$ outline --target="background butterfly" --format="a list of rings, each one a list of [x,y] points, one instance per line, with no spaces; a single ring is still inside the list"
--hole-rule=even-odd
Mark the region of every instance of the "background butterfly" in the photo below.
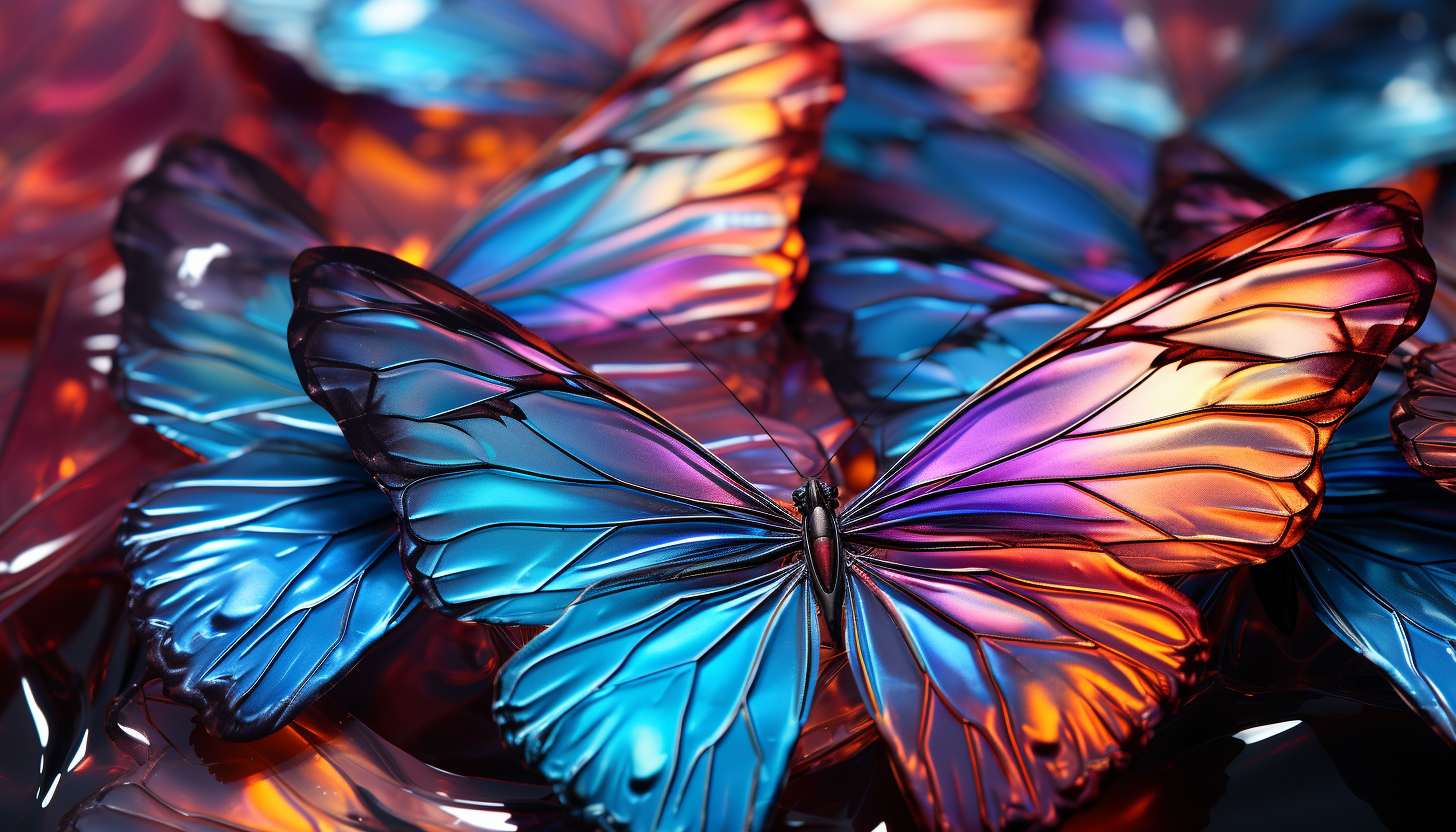
[[[975,394],[829,523],[835,496],[822,482],[807,483],[799,521],[670,424],[503,316],[410,265],[363,249],[316,248],[297,262],[290,344],[307,391],[332,414],[401,517],[412,578],[441,608],[464,619],[553,624],[504,667],[496,712],[509,742],[556,784],[562,799],[609,826],[638,829],[763,826],[813,690],[820,617],[841,633],[859,689],[927,825],[951,829],[1051,822],[1095,793],[1103,772],[1118,765],[1195,669],[1202,644],[1193,610],[1178,595],[1122,565],[1169,573],[1267,559],[1297,541],[1318,508],[1320,456],[1332,430],[1365,392],[1387,353],[1422,317],[1434,277],[1416,239],[1416,206],[1396,191],[1333,194],[1290,205],[1112,301]],[[1333,270],[1360,275],[1323,294],[1333,307],[1308,310],[1309,283]]]
[[[121,541],[134,587],[130,612],[173,696],[198,708],[211,731],[237,740],[270,733],[309,703],[417,604],[396,557],[393,513],[357,465],[331,417],[305,397],[287,353],[284,331],[291,308],[286,269],[300,249],[334,239],[331,231],[299,195],[259,163],[214,141],[184,140],[167,149],[156,170],[130,191],[114,236],[128,268],[125,319],[113,385],[131,413],[209,461],[154,483],[128,512]],[[713,317],[753,311],[762,325],[741,341],[712,342],[700,350],[749,367],[733,383],[762,392],[756,401],[789,414],[807,410],[832,440],[844,421],[823,383],[810,373],[771,370],[783,350],[768,322],[790,294],[803,257],[795,229],[797,194],[817,152],[816,127],[834,96],[835,57],[793,4],[770,1],[742,4],[671,39],[664,53],[594,110],[585,127],[566,131],[483,219],[487,225],[506,216],[516,229],[562,222],[554,237],[534,240],[572,257],[577,268],[549,276],[550,262],[528,269],[506,258],[489,234],[451,248],[459,279],[482,283],[507,272],[536,282],[530,292],[513,283],[499,291],[560,337],[575,333],[584,358],[648,396],[691,398],[672,416],[731,457],[786,500],[798,477],[770,438],[702,366],[645,311],[661,299],[665,319],[693,317],[732,333],[738,326]],[[730,114],[757,107],[786,114],[759,142],[735,152],[713,143],[713,125]],[[773,433],[807,470],[824,466],[819,437],[798,428]],[[599,287],[627,298],[646,273],[671,297],[638,296],[634,312],[589,295]],[[704,299],[696,287],[721,267],[734,283],[751,266],[763,277]],[[604,156],[622,163],[602,166],[594,181],[609,186],[584,201],[571,174]],[[671,219],[687,211],[694,221],[664,228],[646,243],[633,231],[656,215]],[[692,176],[697,190],[658,191],[667,169]],[[757,209],[748,238],[734,231],[734,218]],[[720,304],[724,292],[751,299],[750,308]],[[631,221],[599,235],[631,206]],[[643,339],[636,327],[645,323],[657,340]],[[705,237],[698,232],[715,225],[728,231]],[[668,152],[666,135],[681,138]],[[252,592],[236,591],[243,576]]]

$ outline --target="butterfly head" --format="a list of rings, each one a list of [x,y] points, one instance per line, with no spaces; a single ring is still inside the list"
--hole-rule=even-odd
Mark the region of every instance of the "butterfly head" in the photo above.
[[[809,562],[813,585],[822,610],[831,625],[837,625],[843,597],[843,578],[844,562],[837,512],[839,505],[837,487],[817,479],[811,479],[793,492],[794,506],[802,520],[804,555]]]

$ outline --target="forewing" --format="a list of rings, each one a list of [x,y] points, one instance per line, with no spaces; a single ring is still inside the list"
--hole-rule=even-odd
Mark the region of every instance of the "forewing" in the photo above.
[[[804,7],[791,0],[754,0],[713,15],[665,42],[552,141],[535,164],[493,198],[444,251],[432,270],[557,344],[622,324],[656,329],[650,310],[672,325],[731,317],[760,316],[786,307],[803,273],[803,243],[795,225],[805,183],[817,162],[824,119],[839,94],[837,50],[815,30]]]
[[[206,726],[216,735],[233,740],[254,739],[273,732],[291,720],[359,659],[363,652],[417,604],[398,559],[398,523],[387,500],[357,463],[309,454],[261,450],[185,468],[149,483],[126,512],[119,538],[123,567],[133,583],[127,606],[153,667],[161,674],[169,694],[198,709]]]
[[[1335,428],[1368,389],[1389,352],[1419,324],[1429,303],[1434,277],[1431,260],[1420,246],[1420,210],[1402,191],[1366,190],[1327,194],[1293,203],[1176,262],[1109,303],[1023,361],[960,407],[843,513],[849,539],[896,548],[946,548],[1074,539],[1095,542],[1141,572],[1173,574],[1262,561],[1294,545],[1317,513],[1323,485],[1318,461]]]
[[[1406,378],[1409,389],[1396,401],[1390,415],[1392,432],[1397,445],[1410,465],[1448,490],[1456,490],[1456,342],[1443,342],[1425,348],[1407,362]]]
[[[758,832],[769,822],[814,686],[819,650],[817,615],[801,562],[785,566],[769,565],[662,580],[648,579],[591,589],[552,626],[513,657],[502,670],[495,711],[505,739],[552,782],[562,800],[605,828],[642,832]]]
[[[364,249],[324,248],[302,254],[293,271],[297,308],[289,331],[299,376],[310,396],[334,415],[359,460],[383,487],[403,522],[405,563],[425,601],[451,616],[507,623],[549,623],[581,589],[600,580],[656,566],[762,557],[798,540],[798,524],[780,506],[757,492],[693,440],[498,312],[407,263]]]
[[[339,456],[348,451],[331,418],[303,395],[287,351],[286,328],[292,309],[287,270],[300,250],[329,242],[329,230],[300,196],[263,164],[215,140],[181,139],[168,146],[154,170],[127,190],[112,237],[127,269],[121,338],[112,380],[119,399],[133,417],[204,457],[218,457],[264,443],[313,448]]]
[[[901,781],[925,825],[937,831],[1050,827],[1095,796],[1108,776],[1124,765],[1180,691],[1196,677],[1206,653],[1196,608],[1170,587],[1132,572],[1098,549],[1003,549],[917,553],[870,550],[852,559],[846,602],[846,644],[861,693],[897,765]]]
[[[813,202],[806,209],[805,231],[809,244],[811,271],[791,313],[805,344],[817,355],[830,384],[854,422],[863,422],[880,470],[895,461],[966,398],[1099,305],[1102,299],[1045,273],[975,245],[954,240],[888,209],[914,201],[910,192],[895,200],[869,201],[866,184],[855,178],[841,175],[816,178]]]

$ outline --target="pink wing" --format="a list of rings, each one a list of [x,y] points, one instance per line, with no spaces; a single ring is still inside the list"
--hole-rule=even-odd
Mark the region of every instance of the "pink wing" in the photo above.
[[[1456,342],[1445,342],[1426,347],[1407,363],[1406,372],[1408,391],[1398,399],[1391,411],[1391,425],[1394,439],[1409,464],[1447,489],[1456,491]]]
[[[1092,542],[1141,572],[1170,575],[1264,561],[1293,545],[1318,513],[1323,487],[1318,461],[1335,428],[1366,392],[1391,349],[1413,331],[1426,314],[1434,282],[1433,263],[1420,244],[1421,218],[1415,201],[1398,190],[1357,190],[1320,195],[1285,206],[1167,267],[1100,308],[974,395],[844,511],[843,521],[850,543],[894,549],[941,549]]]
[[[1050,826],[1097,794],[1103,781],[1129,758],[1164,711],[1196,677],[1207,655],[1196,609],[1184,597],[1158,581],[1135,574],[1102,550],[1008,548],[920,553],[875,550],[852,557],[846,604],[846,644],[861,694],[898,765],[900,775],[926,826],[941,832]]]
[[[1150,252],[1162,262],[1175,260],[1291,201],[1288,196],[1248,174],[1224,154],[1194,137],[1184,135],[1165,141],[1158,150],[1156,194],[1144,214],[1140,230]]]

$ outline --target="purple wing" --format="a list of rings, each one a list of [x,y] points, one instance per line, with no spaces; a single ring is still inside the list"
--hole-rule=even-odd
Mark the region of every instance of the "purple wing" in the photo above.
[[[846,644],[859,688],[925,826],[941,832],[1054,826],[1068,811],[1094,798],[1103,782],[1143,743],[1149,729],[1199,671],[1206,653],[1196,608],[1161,582],[1135,574],[1102,550],[1005,548],[925,553],[872,550],[852,557],[846,604]]]
[[[1141,232],[1150,253],[1163,262],[1175,260],[1291,201],[1288,196],[1250,175],[1217,149],[1194,137],[1184,135],[1167,140],[1160,146],[1157,159],[1156,192],[1142,219]]]
[[[1404,457],[1411,466],[1449,490],[1456,490],[1456,342],[1445,342],[1426,347],[1406,363],[1406,378],[1409,389],[1398,399],[1392,408],[1390,417],[1393,436]]]
[[[941,549],[1091,540],[1138,570],[1166,575],[1266,560],[1294,544],[1318,511],[1323,485],[1318,461],[1335,428],[1369,388],[1392,348],[1416,328],[1429,305],[1434,279],[1432,262],[1420,245],[1421,221],[1417,204],[1401,191],[1363,190],[1332,193],[1295,202],[1184,258],[1116,298],[1030,356],[965,403],[845,510],[843,520],[850,541],[896,549]]]
[[[549,623],[585,586],[636,571],[695,563],[762,559],[798,541],[798,523],[691,438],[501,314],[425,272],[395,258],[362,249],[319,248],[300,255],[293,276],[297,308],[289,329],[291,350],[306,392],[337,419],[355,454],[388,494],[403,524],[405,562],[426,603],[455,617],[507,623]]]

